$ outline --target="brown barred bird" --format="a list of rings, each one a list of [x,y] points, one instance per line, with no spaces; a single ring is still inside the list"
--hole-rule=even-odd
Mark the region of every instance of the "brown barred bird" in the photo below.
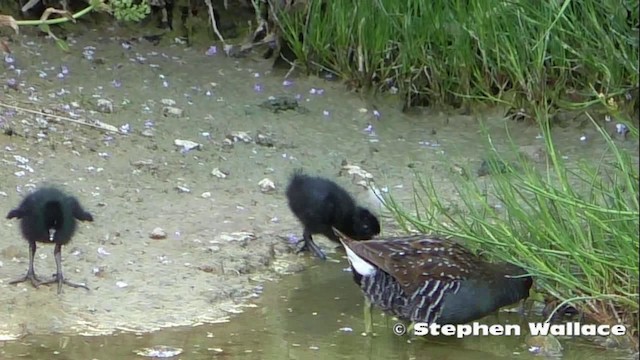
[[[365,330],[368,334],[372,330],[371,315],[371,304],[405,321],[444,324],[461,324],[482,318],[505,306],[513,304],[528,297],[533,280],[523,269],[512,264],[496,264],[487,262],[457,243],[447,239],[420,235],[361,241],[355,241],[334,228],[336,234],[345,248],[355,281],[359,285],[365,296]]]
[[[53,187],[46,187],[37,190],[24,198],[19,207],[10,211],[7,215],[7,219],[20,218],[22,235],[29,244],[29,266],[26,275],[9,283],[14,284],[29,281],[35,287],[46,284],[57,283],[59,295],[63,284],[77,288],[84,288],[88,290],[87,286],[70,282],[63,277],[61,261],[61,248],[70,241],[76,230],[76,220],[93,222],[93,216],[84,210],[76,198],[68,195]],[[54,251],[54,256],[57,270],[52,280],[40,281],[36,276],[34,268],[34,260],[37,242],[45,244],[55,244]]]

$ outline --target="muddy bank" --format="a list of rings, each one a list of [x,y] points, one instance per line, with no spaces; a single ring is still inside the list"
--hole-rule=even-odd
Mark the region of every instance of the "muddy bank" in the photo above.
[[[130,36],[109,28],[101,35],[94,33],[70,38],[71,53],[63,53],[45,38],[23,37],[3,66],[1,98],[0,122],[6,131],[0,138],[1,153],[0,172],[1,211],[8,212],[30,188],[44,182],[59,184],[76,195],[95,218],[95,223],[81,225],[72,243],[63,249],[63,268],[69,280],[87,283],[91,290],[65,288],[58,298],[55,287],[32,288],[29,284],[9,285],[9,281],[24,274],[28,265],[27,245],[19,236],[17,221],[3,220],[0,230],[0,300],[7,310],[0,313],[0,339],[11,339],[26,334],[79,333],[88,335],[107,334],[118,330],[145,332],[165,327],[224,321],[283,274],[299,271],[318,260],[292,253],[291,239],[302,231],[288,210],[282,190],[292,169],[302,167],[313,173],[333,177],[365,203],[373,203],[357,176],[337,176],[345,160],[371,172],[379,186],[391,189],[399,200],[409,204],[413,170],[429,174],[444,196],[455,202],[456,195],[449,180],[452,162],[477,167],[484,151],[475,115],[463,116],[434,112],[408,117],[389,105],[377,103],[381,116],[375,114],[370,102],[345,91],[341,84],[316,78],[298,78],[284,83],[281,75],[270,73],[271,61],[251,59],[237,60],[206,53],[206,47],[185,48],[181,43],[159,48],[144,40],[132,41]],[[566,128],[556,132],[561,149],[569,157],[593,156],[602,146],[595,130]],[[306,110],[273,112],[259,105],[272,95],[287,95],[297,99]],[[44,277],[54,272],[53,247],[40,246],[36,255],[36,272]],[[535,148],[542,145],[536,126],[517,124],[514,141]],[[493,129],[496,138],[506,137],[501,113],[483,115]],[[118,128],[118,134],[74,123],[66,119],[105,123]],[[191,151],[175,145],[176,138],[201,144]],[[383,234],[394,232],[392,221],[383,217]],[[149,234],[159,226],[167,237],[152,240]],[[267,177],[276,187],[270,191],[259,184]],[[318,238],[319,243],[329,254],[334,245]],[[229,135],[244,131],[251,141]],[[260,134],[268,136],[269,141],[256,141]]]
[[[89,36],[71,40],[72,52],[66,55],[45,39],[26,37],[4,64],[3,87],[1,121],[5,132],[0,138],[3,160],[0,166],[3,211],[8,212],[32,188],[44,183],[59,185],[76,195],[97,220],[91,224],[81,224],[74,240],[63,251],[63,269],[70,280],[87,283],[91,290],[65,288],[60,298],[53,287],[32,288],[30,284],[8,285],[10,281],[26,272],[29,248],[19,235],[18,221],[5,221],[0,231],[3,240],[0,252],[0,298],[8,309],[0,314],[0,334],[4,340],[27,334],[72,333],[95,335],[121,330],[143,332],[171,326],[223,321],[242,303],[258,295],[261,284],[282,274],[301,270],[307,258],[294,255],[290,239],[301,231],[284,202],[282,189],[292,168],[301,166],[331,176],[338,172],[344,156],[363,152],[357,148],[345,153],[326,154],[325,140],[317,137],[325,119],[319,104],[307,104],[316,111],[315,117],[303,117],[297,112],[275,114],[258,106],[276,89],[282,91],[281,79],[267,75],[270,63],[242,63],[222,57],[207,57],[203,51],[175,46],[164,49],[142,42],[137,43],[113,34],[109,37]],[[39,246],[36,256],[36,272],[45,278],[54,272],[53,247]],[[256,138],[258,131],[273,138],[267,145],[240,141],[230,144],[224,140],[237,131]],[[341,147],[349,148],[348,137],[361,136],[362,119],[351,119]],[[120,129],[119,134],[73,123],[67,119],[107,123]],[[175,145],[176,138],[201,143],[201,148],[188,151]],[[266,191],[258,184],[267,177],[276,184],[275,190]],[[309,96],[311,82],[290,88]],[[153,240],[150,233],[159,226],[167,237]],[[184,112],[180,116],[166,113],[167,104]],[[342,183],[357,192],[346,178]],[[328,85],[322,80],[316,79],[319,87]]]

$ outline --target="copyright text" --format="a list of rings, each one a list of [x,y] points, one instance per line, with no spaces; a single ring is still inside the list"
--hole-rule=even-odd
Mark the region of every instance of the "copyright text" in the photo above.
[[[436,336],[453,336],[459,338],[463,338],[469,336],[519,336],[523,332],[521,326],[516,324],[502,324],[488,325],[475,322],[467,324],[439,324],[415,323],[413,327],[413,333],[410,335],[419,336],[423,336],[427,335]],[[528,323],[528,333],[534,336],[542,335],[567,336],[622,336],[626,334],[627,330],[625,326],[620,324],[612,325],[582,324],[578,322],[572,322],[561,324],[544,323]],[[399,336],[404,335],[407,331],[406,325],[397,322],[392,329],[394,333]]]

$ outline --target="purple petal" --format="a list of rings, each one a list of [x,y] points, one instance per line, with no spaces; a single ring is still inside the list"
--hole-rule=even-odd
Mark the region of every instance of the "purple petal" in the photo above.
[[[12,89],[17,89],[17,84],[18,86],[17,80],[15,78],[11,78],[7,80],[7,86]]]
[[[300,238],[295,235],[288,235],[288,242],[291,244],[297,244],[300,240]]]
[[[15,62],[15,58],[11,55],[10,54],[6,54],[4,58],[4,62],[7,64],[13,64]]]
[[[217,54],[217,46],[213,45],[215,46],[208,47],[210,48],[206,51],[206,55],[208,56],[212,56],[216,54]]]

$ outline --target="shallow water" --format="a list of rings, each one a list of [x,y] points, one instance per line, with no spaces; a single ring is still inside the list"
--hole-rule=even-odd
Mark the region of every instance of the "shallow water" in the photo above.
[[[86,359],[130,359],[137,358],[133,351],[142,348],[161,345],[181,348],[183,352],[174,359],[314,359],[320,358],[345,359],[513,359],[529,359],[538,358],[528,353],[524,340],[526,331],[520,336],[498,337],[469,337],[462,339],[434,337],[409,340],[408,336],[398,337],[392,333],[391,326],[395,321],[374,311],[375,337],[363,337],[362,298],[349,273],[343,270],[347,267],[345,258],[333,255],[332,259],[340,259],[340,262],[315,263],[301,273],[289,276],[275,283],[267,283],[262,297],[255,301],[257,308],[248,308],[229,323],[170,329],[140,336],[125,334],[99,337],[31,336],[19,341],[6,343],[0,350],[3,359],[38,359],[49,358],[75,360]],[[626,355],[607,352],[578,341],[562,341],[565,348],[563,359],[614,359]],[[501,312],[481,320],[488,324],[524,324],[521,316],[511,312]],[[526,321],[541,321],[534,316],[528,316]]]
[[[4,86],[0,100],[35,110],[50,110],[67,117],[73,112],[119,127],[129,125],[129,134],[109,134],[55,120],[42,127],[31,114],[0,109],[0,115],[27,136],[1,136],[0,189],[3,193],[2,212],[16,204],[29,185],[50,181],[67,185],[95,215],[96,223],[82,225],[72,244],[63,250],[63,266],[70,280],[88,282],[91,292],[68,288],[56,299],[55,288],[8,285],[8,281],[26,271],[26,244],[18,239],[17,224],[8,221],[0,229],[0,300],[8,310],[0,312],[0,336],[26,336],[0,345],[1,358],[47,358],[78,359],[134,358],[133,350],[159,344],[184,348],[183,359],[238,358],[281,358],[304,359],[321,356],[362,359],[529,357],[522,337],[495,338],[437,339],[426,343],[393,336],[385,318],[376,315],[378,338],[362,338],[362,298],[342,263],[322,263],[292,254],[293,249],[284,238],[302,232],[287,208],[282,189],[294,167],[334,178],[366,203],[368,195],[347,176],[337,177],[343,159],[372,173],[378,186],[391,188],[399,201],[409,207],[414,169],[430,177],[445,200],[457,201],[450,179],[452,163],[476,168],[487,153],[477,121],[483,119],[500,149],[508,153],[506,126],[516,145],[542,145],[537,126],[503,120],[499,110],[465,116],[429,110],[416,117],[403,114],[389,102],[369,100],[345,91],[342,84],[317,78],[295,78],[292,85],[284,85],[281,76],[270,72],[270,62],[205,55],[206,47],[185,48],[179,45],[155,47],[144,41],[121,45],[132,35],[109,29],[72,38],[71,54],[64,54],[46,39],[23,36],[14,45],[14,58],[21,72],[13,71],[6,62],[1,81],[16,77],[21,85],[18,92]],[[570,160],[598,161],[605,145],[594,128],[555,128],[553,136],[559,151]],[[272,113],[256,106],[270,95],[298,95],[310,114],[292,112]],[[272,132],[276,147],[237,143],[230,149],[220,144],[231,131]],[[604,358],[617,355],[565,340],[565,358]],[[36,271],[44,274],[53,272],[52,249],[42,246],[37,252]],[[186,112],[182,118],[163,117],[161,100],[172,99]],[[222,232],[252,231],[257,237],[246,242],[221,240]],[[172,144],[176,138],[202,142],[202,150],[183,153]],[[111,99],[116,109],[111,115],[94,112],[96,98]],[[157,330],[224,319],[239,309],[247,310],[227,323]],[[276,183],[276,191],[262,194],[257,183],[267,176]],[[106,59],[101,65],[82,58],[86,46],[95,46],[95,56]],[[32,170],[19,175],[15,155],[29,159]],[[155,227],[163,227],[169,235],[163,240],[150,240],[148,234]],[[229,172],[229,177],[221,180],[210,175],[215,166]],[[383,234],[393,233],[394,223],[383,218]],[[74,333],[117,334],[103,337],[75,337]],[[520,321],[517,315],[500,314],[499,321]],[[620,141],[620,145],[637,153],[637,143]],[[140,134],[151,120],[152,137]],[[151,335],[119,334],[123,328]],[[133,165],[142,160],[152,160],[152,167]],[[256,286],[264,286],[264,294],[255,299]],[[382,115],[378,120],[372,112],[374,102]],[[296,275],[280,275],[298,271],[303,264],[310,267]],[[320,238],[317,242],[326,249],[332,245]],[[191,192],[178,192],[176,186],[187,186]],[[245,302],[258,304],[256,308],[240,307]],[[64,65],[70,74],[58,78]],[[371,124],[375,132],[364,131]]]

